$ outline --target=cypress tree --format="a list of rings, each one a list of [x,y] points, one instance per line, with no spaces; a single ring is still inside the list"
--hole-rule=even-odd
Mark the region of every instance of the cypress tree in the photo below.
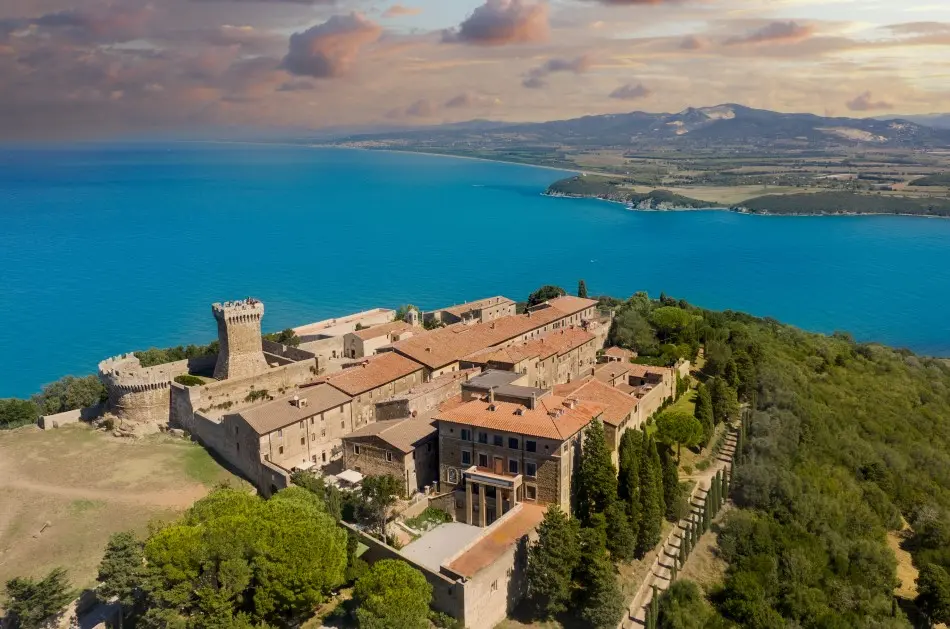
[[[674,522],[678,519],[676,512],[676,505],[680,489],[679,485],[678,466],[670,447],[664,444],[658,447],[661,461],[662,471],[662,483],[665,508],[665,516],[667,520]]]
[[[575,580],[581,587],[578,593],[579,615],[586,625],[598,629],[614,629],[621,619],[624,608],[622,593],[618,584],[615,570],[607,555],[603,533],[597,529],[586,528],[581,531],[581,547],[584,560],[575,572]],[[602,514],[597,514],[596,520],[603,518]]]
[[[537,617],[546,618],[566,610],[571,599],[573,584],[573,573],[580,561],[579,535],[577,521],[571,519],[554,503],[547,510],[538,530],[538,540],[529,548],[526,572],[527,595]]]
[[[636,546],[637,533],[630,524],[627,513],[621,501],[613,501],[604,514],[606,521],[606,545],[613,559],[628,561],[634,557]]]
[[[641,523],[636,546],[636,557],[641,558],[660,542],[662,521],[665,510],[663,498],[662,471],[655,443],[648,437],[643,440],[643,455],[641,459],[642,464],[640,470],[641,516]]]
[[[610,451],[607,445],[603,425],[599,420],[594,420],[587,429],[584,440],[580,465],[577,473],[576,494],[576,514],[583,526],[588,526],[593,515],[597,513],[603,514],[617,497],[617,472],[612,462]]]
[[[578,284],[577,296],[581,298],[587,298],[588,294],[587,290],[586,283],[582,278]]]
[[[712,401],[708,387],[705,384],[701,383],[697,386],[697,390],[694,415],[703,427],[703,439],[701,444],[704,448],[709,445],[714,433],[715,425],[713,410]]]
[[[638,536],[641,525],[641,516],[640,473],[644,434],[638,430],[627,430],[622,435],[619,448],[619,463],[618,496],[627,512],[629,525],[634,537]]]

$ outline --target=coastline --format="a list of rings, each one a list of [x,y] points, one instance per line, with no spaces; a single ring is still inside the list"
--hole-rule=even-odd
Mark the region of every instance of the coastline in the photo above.
[[[717,211],[727,212],[749,216],[768,217],[776,218],[787,217],[793,218],[810,217],[899,217],[948,220],[950,216],[906,213],[871,212],[848,212],[844,211],[832,212],[820,212],[808,213],[798,212],[778,213],[766,211],[753,211],[738,206],[728,207],[721,206],[699,207],[692,207],[680,206],[665,208],[640,208],[628,202],[593,196],[574,195],[558,193],[551,193],[544,191],[541,196],[553,198],[576,199],[590,199],[623,206],[626,210],[636,212],[652,212],[656,213],[669,212],[694,212]]]
[[[575,175],[586,174],[588,171],[529,163],[454,154],[419,151],[408,149],[378,148],[334,145],[312,144],[299,145],[311,148],[319,148],[364,151],[422,155],[426,156],[458,159],[478,161],[549,170],[570,173]]]

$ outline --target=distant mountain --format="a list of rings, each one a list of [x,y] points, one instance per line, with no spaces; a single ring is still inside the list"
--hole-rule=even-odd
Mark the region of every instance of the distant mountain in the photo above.
[[[822,150],[839,147],[866,146],[914,148],[950,147],[950,129],[939,129],[904,119],[832,118],[808,114],[788,114],[756,109],[734,104],[725,104],[713,107],[690,108],[676,114],[658,114],[642,112],[589,116],[574,119],[539,123],[505,124],[484,121],[377,134],[349,135],[338,140],[345,143],[382,143],[386,145],[418,148],[465,149],[499,149],[507,147],[560,146],[580,148],[613,147],[628,149],[671,148],[736,149],[749,150],[782,148],[804,150]]]
[[[916,115],[900,116],[900,118],[922,125],[943,129],[950,129],[950,114],[929,114],[925,115]],[[879,119],[887,119],[883,117],[879,117]]]

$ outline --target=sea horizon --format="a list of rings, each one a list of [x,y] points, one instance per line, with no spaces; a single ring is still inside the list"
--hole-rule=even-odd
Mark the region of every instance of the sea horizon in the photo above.
[[[93,374],[99,361],[126,351],[212,341],[216,335],[210,303],[253,295],[265,302],[264,330],[273,331],[374,307],[394,308],[409,301],[426,310],[499,293],[520,301],[541,284],[554,283],[573,293],[582,278],[592,294],[624,298],[640,290],[667,294],[705,308],[737,310],[777,319],[814,332],[848,331],[859,340],[879,342],[937,356],[950,355],[950,326],[941,315],[950,272],[939,265],[950,252],[950,222],[888,216],[760,217],[724,211],[640,212],[593,200],[549,198],[540,193],[566,173],[542,167],[454,156],[242,142],[87,142],[0,149],[0,213],[6,228],[0,236],[0,268],[4,269],[5,308],[0,311],[0,347],[19,362],[4,366],[0,397],[26,397],[60,376]]]

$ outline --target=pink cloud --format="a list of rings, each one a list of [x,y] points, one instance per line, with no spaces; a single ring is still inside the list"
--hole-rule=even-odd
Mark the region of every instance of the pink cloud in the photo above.
[[[888,110],[893,109],[893,104],[886,101],[874,101],[870,91],[867,91],[846,102],[846,106],[849,110],[861,112],[873,110]]]
[[[381,28],[358,13],[353,13],[343,16],[333,16],[326,22],[299,33],[294,33],[290,39],[288,52],[281,65],[292,74],[311,76],[319,78],[336,77],[345,74],[353,64],[361,48],[378,40],[382,33]]]
[[[634,83],[629,83],[614,90],[609,96],[611,98],[623,100],[635,100],[644,98],[650,95],[652,92],[641,83],[633,84]]]
[[[546,41],[549,35],[548,8],[546,4],[529,4],[521,0],[486,0],[485,4],[479,7],[456,29],[443,32],[443,41],[484,45],[524,44]]]
[[[814,27],[807,25],[802,25],[794,21],[785,21],[783,22],[772,22],[745,35],[731,38],[726,41],[726,45],[754,45],[768,43],[796,43],[809,38],[814,34]]]
[[[417,7],[410,7],[399,4],[395,4],[390,7],[383,13],[383,17],[388,18],[418,15],[422,13],[422,9]]]

